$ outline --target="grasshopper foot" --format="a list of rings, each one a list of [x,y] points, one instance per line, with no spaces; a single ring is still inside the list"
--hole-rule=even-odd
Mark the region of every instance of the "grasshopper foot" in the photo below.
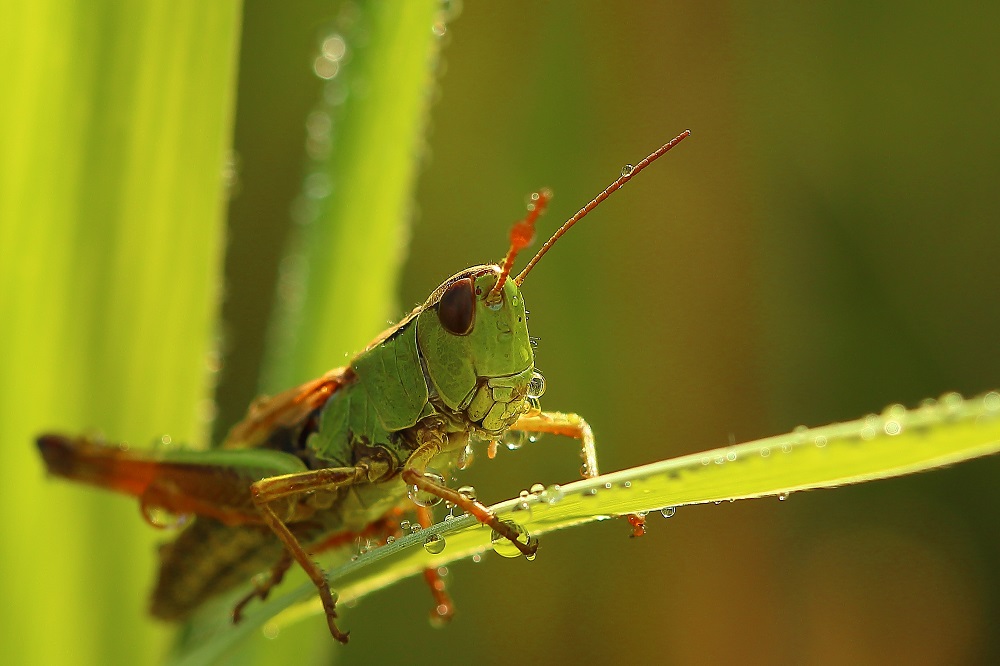
[[[645,518],[636,514],[629,514],[625,516],[632,528],[632,532],[631,537],[634,538],[644,536],[646,532],[645,522]]]

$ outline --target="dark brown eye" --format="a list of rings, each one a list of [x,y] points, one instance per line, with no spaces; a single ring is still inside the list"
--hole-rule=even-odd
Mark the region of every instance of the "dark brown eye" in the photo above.
[[[466,335],[472,330],[475,310],[475,296],[472,278],[466,278],[452,283],[441,297],[438,306],[438,315],[441,323],[445,330],[454,335]]]

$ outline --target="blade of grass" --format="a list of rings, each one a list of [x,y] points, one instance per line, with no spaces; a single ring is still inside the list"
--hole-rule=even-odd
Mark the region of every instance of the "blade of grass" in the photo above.
[[[306,121],[309,134],[307,149],[312,158],[295,208],[296,227],[279,286],[279,307],[273,319],[269,350],[263,366],[263,392],[279,391],[346,362],[346,356],[363,348],[399,310],[395,297],[399,271],[407,243],[409,216],[424,125],[440,43],[433,29],[445,17],[437,0],[402,3],[358,2],[349,4],[324,42],[316,64],[317,73],[329,78],[322,102]],[[316,639],[323,641],[324,653],[334,647],[324,625],[314,624],[297,637],[286,636],[280,643],[267,641],[258,633],[225,622],[230,606],[223,603],[222,614],[205,611],[189,628],[171,657],[178,663],[215,663],[234,647],[240,650],[233,663],[306,660],[317,650]],[[243,638],[256,633],[256,640],[240,644]]]
[[[1000,452],[1000,393],[994,392],[966,401],[954,393],[910,411],[894,405],[880,415],[819,427],[650,464],[546,489],[525,498],[512,499],[490,507],[502,519],[515,521],[534,536],[627,513],[639,513],[665,509],[668,516],[679,506],[771,496],[786,497],[789,493],[818,488],[828,488],[925,471]],[[328,578],[345,603],[430,568],[485,552],[491,548],[491,531],[467,515],[403,537],[331,570]],[[321,611],[312,585],[303,585],[253,614],[239,630],[247,633],[273,620],[278,627]],[[447,546],[438,554],[429,553],[421,546],[431,534],[443,537]]]
[[[263,380],[264,391],[277,391],[312,378],[345,362],[347,356],[361,350],[398,312],[395,297],[399,270],[409,238],[408,223],[423,129],[439,46],[432,30],[441,10],[439,2],[423,0],[401,4],[356,2],[324,44],[329,57],[317,59],[317,72],[329,78],[323,104],[309,118],[309,150],[316,159],[306,177],[296,216],[300,231],[286,260],[281,287],[281,307],[275,318]]]
[[[153,555],[152,535],[129,503],[45,479],[31,439],[42,431],[102,428],[109,437],[142,444],[159,433],[196,443],[206,428],[205,400],[212,380],[206,363],[213,346],[224,200],[221,172],[229,143],[240,4],[236,2],[13,2],[0,27],[0,85],[5,101],[0,107],[0,374],[0,461],[11,474],[0,509],[5,531],[0,550],[5,659],[10,663],[60,663],[71,653],[73,663],[150,663],[162,650],[166,631],[145,619],[145,598]]]

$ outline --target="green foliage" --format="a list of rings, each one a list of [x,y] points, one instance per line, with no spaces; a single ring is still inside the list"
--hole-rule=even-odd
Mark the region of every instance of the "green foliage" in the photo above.
[[[167,631],[144,619],[145,601],[133,591],[148,584],[153,536],[133,508],[99,493],[44,480],[32,439],[45,430],[76,432],[99,428],[111,439],[145,446],[160,432],[180,442],[203,443],[208,421],[223,231],[225,188],[223,173],[229,144],[240,11],[239,2],[184,3],[50,2],[9,3],[0,31],[6,54],[0,61],[0,85],[5,101],[0,110],[0,235],[0,430],[3,434],[0,462],[10,475],[3,485],[0,595],[4,598],[5,659],[11,663],[59,663],[71,658],[76,663],[148,663],[164,650]]]

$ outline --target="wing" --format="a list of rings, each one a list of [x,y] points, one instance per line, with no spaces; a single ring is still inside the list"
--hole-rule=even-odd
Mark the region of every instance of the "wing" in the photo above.
[[[226,449],[241,449],[262,447],[279,429],[293,429],[305,422],[313,412],[324,404],[335,391],[355,380],[355,376],[350,367],[341,367],[328,372],[320,378],[310,381],[272,397],[259,398],[251,404],[246,417],[231,429],[221,448]]]
[[[149,521],[151,508],[163,508],[177,515],[191,514],[210,517],[228,525],[261,524],[262,520],[249,492],[251,484],[259,479],[305,471],[306,467],[300,459],[290,454],[273,450],[149,451],[99,443],[85,437],[70,437],[48,433],[38,438],[37,445],[49,472],[55,475],[136,497]]]

